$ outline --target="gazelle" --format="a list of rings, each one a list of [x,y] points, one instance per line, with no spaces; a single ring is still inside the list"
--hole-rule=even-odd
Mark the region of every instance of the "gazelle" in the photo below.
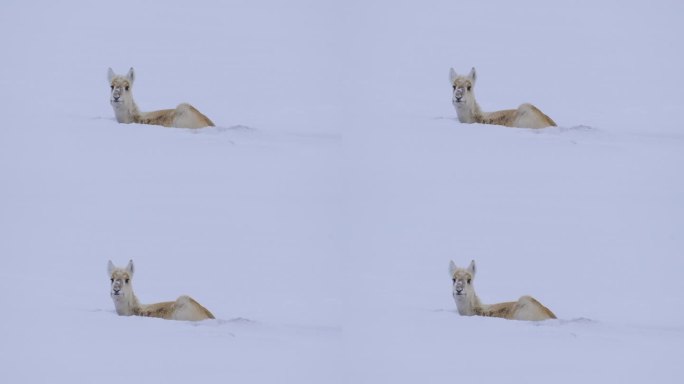
[[[557,126],[555,122],[533,105],[528,103],[521,104],[517,109],[503,110],[492,112],[483,112],[475,99],[474,88],[477,76],[475,68],[472,68],[470,72],[467,76],[458,75],[452,67],[450,70],[450,81],[453,89],[452,102],[457,112],[458,118],[461,123],[476,123],[501,125],[510,127],[529,128],[542,128],[552,126]]]
[[[114,303],[117,314],[123,316],[129,316],[133,315],[137,316],[156,317],[171,320],[177,320],[196,321],[215,318],[211,312],[189,296],[181,296],[172,302],[164,302],[146,305],[140,303],[133,291],[132,283],[132,279],[134,272],[134,265],[131,259],[125,268],[118,268],[110,260],[108,263],[108,273],[110,277],[111,285],[110,295]]]
[[[520,320],[537,321],[557,318],[551,311],[531,296],[522,296],[515,302],[507,302],[488,305],[482,304],[474,289],[473,282],[476,271],[475,261],[471,261],[470,265],[465,269],[457,267],[453,261],[450,261],[449,270],[453,284],[452,294],[460,315],[469,316],[475,315],[480,316],[498,317],[507,319]]]
[[[200,128],[210,126],[214,126],[214,123],[190,104],[184,103],[179,104],[175,109],[168,109],[149,112],[141,112],[138,107],[133,98],[132,89],[135,77],[134,69],[132,67],[125,76],[115,74],[113,70],[109,67],[108,72],[108,78],[111,90],[110,103],[113,107],[116,118],[119,123],[133,123],[159,125],[167,127],[186,128]]]

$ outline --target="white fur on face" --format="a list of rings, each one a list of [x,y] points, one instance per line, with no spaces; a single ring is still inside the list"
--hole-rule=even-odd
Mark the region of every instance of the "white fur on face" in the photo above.
[[[110,282],[111,286],[110,293],[111,297],[115,300],[123,300],[132,294],[132,286],[133,264],[132,259],[125,268],[117,268],[110,260],[108,263],[108,272],[110,276]]]
[[[458,269],[453,275],[452,279],[453,287],[453,292],[454,298],[461,296],[465,297],[472,292],[473,288],[472,284],[473,278],[471,273],[464,269]]]
[[[453,80],[452,85],[452,102],[455,107],[464,106],[474,103],[474,86],[473,82],[470,78],[462,76],[458,76]]]
[[[126,77],[117,76],[112,79],[110,86],[111,90],[110,101],[115,108],[121,105],[127,104],[129,100],[133,100],[130,95],[131,89],[131,83]]]
[[[452,260],[450,263],[449,269],[452,279],[452,294],[455,300],[465,300],[469,296],[474,293],[473,281],[476,269],[474,260],[470,264],[467,269],[459,268]]]
[[[124,106],[127,106],[132,103],[131,91],[134,80],[134,71],[132,67],[125,76],[115,74],[113,70],[109,67],[108,72],[108,79],[110,83],[110,87],[111,91],[110,96],[110,103],[115,108],[120,108]]]
[[[124,270],[117,268],[111,275],[110,281],[111,285],[111,289],[110,293],[113,299],[117,300],[122,299],[128,296],[132,290],[131,285],[131,278],[129,274]]]

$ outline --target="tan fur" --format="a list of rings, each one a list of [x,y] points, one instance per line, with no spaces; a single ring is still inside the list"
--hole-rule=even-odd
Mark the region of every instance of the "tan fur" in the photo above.
[[[459,268],[451,260],[450,265],[450,274],[452,278],[453,285],[452,294],[456,303],[459,314],[469,316],[477,316],[498,317],[506,319],[534,321],[538,321],[557,318],[554,313],[531,296],[523,296],[514,302],[506,302],[488,305],[482,304],[479,298],[475,292],[473,283],[476,269],[474,260],[467,269]]]
[[[458,75],[452,68],[450,71],[450,78],[453,90],[452,102],[456,110],[460,122],[465,123],[475,123],[501,125],[510,127],[531,128],[542,128],[557,125],[552,119],[532,104],[526,103],[522,104],[516,109],[503,110],[492,112],[483,112],[475,99],[474,90],[476,79],[476,73],[474,67],[467,76]]]
[[[125,268],[117,268],[109,260],[108,267],[108,271],[110,276],[111,286],[110,294],[114,302],[117,313],[123,316],[136,316],[155,317],[170,320],[198,321],[208,319],[215,319],[214,315],[208,310],[192,298],[184,295],[173,301],[145,305],[140,303],[133,291],[132,282],[132,278],[134,270],[132,259]]]
[[[110,68],[108,74],[111,90],[110,102],[114,110],[118,122],[123,123],[135,123],[142,124],[159,125],[167,127],[188,128],[200,128],[210,126],[214,126],[214,123],[190,104],[184,103],[179,104],[175,109],[168,109],[149,112],[140,112],[133,98],[132,92],[132,88],[134,80],[134,71],[132,67],[126,76],[116,75]]]

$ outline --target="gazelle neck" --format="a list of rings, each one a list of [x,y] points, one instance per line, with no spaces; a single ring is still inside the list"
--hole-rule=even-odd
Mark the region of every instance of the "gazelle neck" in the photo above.
[[[139,121],[140,117],[140,112],[136,104],[131,95],[131,100],[127,102],[116,103],[112,105],[116,118],[119,123],[134,123]]]
[[[135,294],[132,293],[126,297],[113,297],[112,296],[116,311],[118,315],[129,316],[138,314],[140,308],[140,304]]]
[[[466,295],[458,295],[454,296],[458,311],[460,315],[469,316],[477,315],[481,312],[482,304],[478,296],[473,292]]]
[[[457,113],[458,118],[461,123],[480,123],[482,120],[482,110],[477,102],[473,97],[472,102],[464,103],[456,103],[456,107]]]

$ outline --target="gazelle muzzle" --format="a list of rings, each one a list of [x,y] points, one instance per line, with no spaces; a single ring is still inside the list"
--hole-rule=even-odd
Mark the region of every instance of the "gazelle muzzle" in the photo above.
[[[120,96],[121,98],[122,89],[119,87],[115,87],[112,91],[112,101],[115,102],[119,102]]]
[[[454,89],[453,97],[453,101],[457,103],[461,102],[465,92],[465,89],[460,87]]]
[[[120,295],[120,293],[122,289],[123,283],[121,279],[115,279],[112,283],[112,290],[111,294],[116,296]]]
[[[454,283],[453,290],[454,288],[454,295],[462,295],[464,292],[465,283],[464,280],[457,279]]]

